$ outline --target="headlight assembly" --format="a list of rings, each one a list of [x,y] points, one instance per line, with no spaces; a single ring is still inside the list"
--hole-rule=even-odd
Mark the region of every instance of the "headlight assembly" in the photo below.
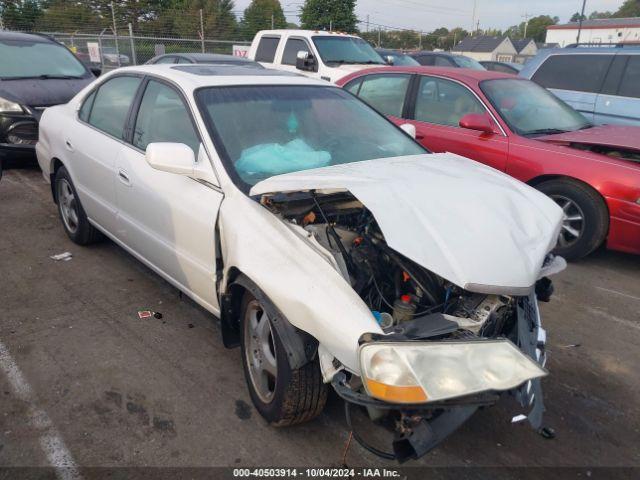
[[[401,404],[434,402],[489,391],[503,391],[512,389],[534,378],[545,376],[547,372],[508,340],[477,341],[372,343],[362,345],[359,352],[362,377],[366,392],[372,397],[388,402]]]
[[[0,113],[18,113],[23,112],[22,107],[17,103],[8,100],[4,98],[0,97]]]

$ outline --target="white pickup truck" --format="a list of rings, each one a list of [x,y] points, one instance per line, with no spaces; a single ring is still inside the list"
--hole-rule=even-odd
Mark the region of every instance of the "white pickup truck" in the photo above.
[[[373,66],[386,64],[382,57],[375,51],[371,45],[358,36],[335,32],[300,30],[265,30],[257,33],[250,48],[249,58],[269,68],[299,73],[309,77],[334,82],[347,75],[356,71]]]

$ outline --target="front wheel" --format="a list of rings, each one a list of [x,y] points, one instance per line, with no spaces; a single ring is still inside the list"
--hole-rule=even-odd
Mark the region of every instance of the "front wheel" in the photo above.
[[[251,293],[246,292],[243,300],[241,312],[241,340],[243,365],[246,379],[252,401],[259,413],[273,426],[287,426],[305,422],[314,418],[322,412],[327,398],[327,387],[323,382],[317,358],[296,370],[291,369],[284,346],[271,320],[277,311],[267,299],[257,300]]]
[[[602,244],[607,236],[609,225],[609,214],[604,200],[597,192],[587,185],[571,179],[557,179],[538,184],[537,189],[551,198],[562,208],[564,214],[562,226],[554,252],[568,260],[577,260],[590,254]]]

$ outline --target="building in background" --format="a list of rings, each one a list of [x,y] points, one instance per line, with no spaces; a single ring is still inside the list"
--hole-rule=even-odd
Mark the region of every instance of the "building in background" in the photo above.
[[[491,61],[514,62],[518,53],[512,41],[507,37],[478,36],[464,38],[451,50],[455,53],[464,55],[472,58],[478,61]]]
[[[580,36],[580,43],[590,43],[594,44],[605,43],[640,42],[640,18],[614,18],[587,20],[583,21]],[[547,28],[546,43],[557,43],[561,47],[576,43],[578,34],[579,24],[577,21],[564,24],[552,25]]]
[[[534,57],[538,53],[538,48],[536,42],[531,38],[524,38],[526,39],[511,40],[517,53],[516,57],[514,61],[520,63],[524,63],[530,58]]]

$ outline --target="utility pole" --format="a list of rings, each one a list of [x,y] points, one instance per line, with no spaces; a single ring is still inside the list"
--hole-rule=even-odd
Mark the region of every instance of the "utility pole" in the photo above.
[[[382,47],[381,42],[381,27],[379,27],[378,30],[378,48],[380,48]]]
[[[275,28],[275,20],[274,13],[272,13],[271,16],[271,29],[274,30]]]
[[[472,32],[476,24],[477,3],[477,0],[474,0],[472,16],[472,24],[471,28]]]
[[[111,7],[112,19],[115,42],[116,54],[118,66],[119,68],[121,65],[119,47],[118,43],[117,26],[116,22],[115,11],[114,2],[112,1],[110,5]]]
[[[528,23],[530,18],[532,18],[532,15],[526,13],[521,17],[525,19],[524,33],[523,38],[526,38],[527,36]]]
[[[479,23],[480,25],[480,20],[478,18],[476,26],[476,33],[478,36],[480,32]]]
[[[205,53],[205,43],[204,26],[203,13],[203,9],[199,9],[200,27],[200,31],[201,45],[201,49],[202,53]]]
[[[418,32],[419,36],[419,50],[422,51],[422,31]]]
[[[580,39],[582,27],[583,20],[585,12],[586,4],[586,0],[583,0],[583,2],[581,14],[579,21],[579,25],[576,43],[580,43]]]
[[[371,15],[367,14],[366,27],[366,32],[369,33],[370,20],[370,16]]]

